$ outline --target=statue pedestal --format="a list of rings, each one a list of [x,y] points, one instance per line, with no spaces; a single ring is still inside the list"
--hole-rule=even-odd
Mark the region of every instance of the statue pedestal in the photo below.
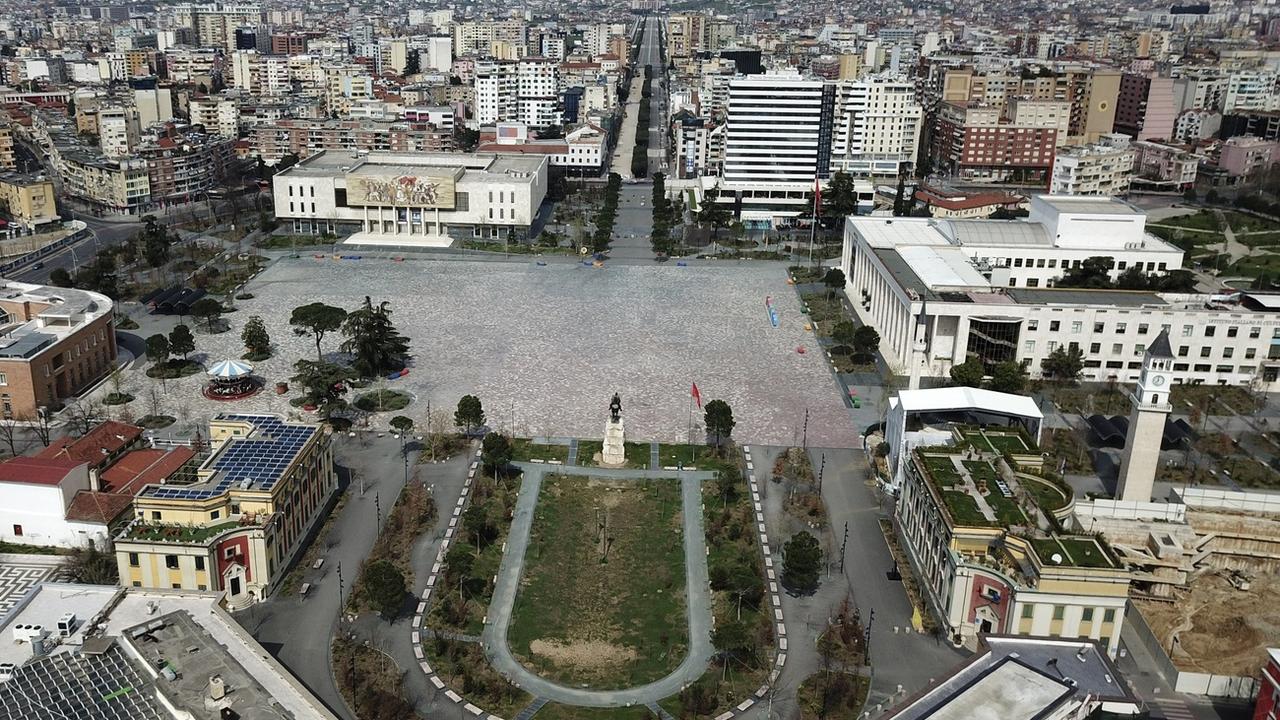
[[[623,420],[619,418],[618,420],[607,420],[606,425],[600,461],[601,466],[612,467],[620,467],[625,465],[624,432]]]

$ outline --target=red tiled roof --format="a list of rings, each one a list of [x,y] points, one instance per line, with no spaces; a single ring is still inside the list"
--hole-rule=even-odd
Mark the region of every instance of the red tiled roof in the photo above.
[[[110,493],[81,490],[75,496],[65,515],[65,519],[70,521],[91,522],[106,524],[110,523],[131,507],[133,500],[131,496],[121,495]]]
[[[966,194],[946,195],[932,188],[923,187],[915,192],[916,199],[921,200],[929,204],[951,210],[969,209],[993,205],[1013,205],[1023,201],[1022,196],[998,192],[983,192],[972,194]]]
[[[81,466],[84,462],[66,458],[49,458],[37,456],[38,457],[16,457],[0,463],[0,482],[7,482],[49,485],[58,485],[74,469]]]
[[[137,440],[143,432],[143,428],[115,421],[106,421],[94,428],[83,437],[77,440],[62,438],[40,452],[36,457],[47,458],[62,457],[86,462],[95,467],[101,467],[109,457]]]
[[[159,483],[170,476],[196,455],[193,449],[183,446],[178,446],[167,452],[155,449],[143,449],[131,451],[123,456],[100,476],[101,488],[104,492],[115,493],[131,497],[135,495],[146,485]]]

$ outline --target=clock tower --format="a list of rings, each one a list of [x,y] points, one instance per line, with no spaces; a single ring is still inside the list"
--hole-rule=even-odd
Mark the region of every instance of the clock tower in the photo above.
[[[1143,502],[1151,502],[1154,480],[1158,466],[1166,418],[1172,409],[1169,401],[1171,385],[1173,356],[1166,330],[1162,331],[1145,353],[1142,372],[1137,386],[1130,398],[1132,405],[1127,438],[1120,468],[1116,496],[1120,500]]]

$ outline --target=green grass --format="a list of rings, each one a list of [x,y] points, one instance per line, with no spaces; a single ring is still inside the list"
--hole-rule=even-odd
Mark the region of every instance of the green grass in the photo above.
[[[995,514],[999,524],[1007,526],[1028,524],[1028,518],[1014,498],[1006,498],[992,482],[988,487],[988,492],[984,497],[987,503]]]
[[[1035,499],[1038,506],[1043,510],[1050,513],[1060,509],[1066,505],[1070,498],[1066,492],[1047,480],[1035,479],[1020,476],[1018,479],[1021,484]]]
[[[563,705],[555,703],[549,703],[537,712],[537,717],[541,720],[648,720],[656,716],[644,706],[606,708],[595,708]]]
[[[926,469],[936,484],[942,487],[952,487],[960,481],[961,477],[959,473],[955,468],[950,455],[943,456],[931,455],[922,455],[921,457]]]
[[[367,412],[381,412],[402,410],[410,404],[412,397],[408,394],[400,391],[384,389],[362,394],[356,398],[353,404],[358,408]]]
[[[1053,537],[1032,540],[1031,544],[1043,564],[1047,566],[1055,565],[1050,558],[1056,553],[1063,557],[1061,565],[1091,568],[1111,568],[1115,566],[1109,556],[1096,541],[1091,538]]]
[[[1265,274],[1273,277],[1280,273],[1280,255],[1254,255],[1239,259],[1226,267],[1220,274],[1221,276],[1256,278],[1260,275]]]
[[[987,431],[985,435],[989,445],[997,452],[1001,453],[1006,452],[1018,454],[1025,453],[1033,450],[1020,436],[1014,433],[994,433]]]
[[[954,490],[943,490],[941,495],[955,524],[962,526],[990,526],[991,524],[985,517],[972,497],[962,492]]]
[[[1224,218],[1235,234],[1243,233],[1271,231],[1280,231],[1280,225],[1272,221],[1233,211],[1225,211]]]
[[[584,477],[552,475],[543,481],[508,636],[513,651],[525,664],[544,677],[577,687],[624,688],[651,682],[669,674],[682,661],[688,646],[685,598],[685,574],[679,485],[673,481],[608,481]],[[608,554],[603,552],[598,523],[607,517]]]
[[[239,526],[239,521],[230,521],[214,525],[192,527],[177,525],[151,525],[143,523],[134,526],[128,535],[128,539],[181,543],[201,543],[221,533]]]
[[[5,541],[0,541],[0,554],[23,554],[46,555],[52,555],[67,554],[66,550],[60,548],[13,543]]]
[[[1225,239],[1224,234],[1217,232],[1201,231],[1179,228],[1158,227],[1147,225],[1148,231],[1160,238],[1169,242],[1186,251],[1191,251],[1195,248],[1222,243]]]
[[[191,376],[204,371],[204,367],[197,362],[179,359],[172,359],[165,362],[152,364],[146,371],[147,376],[154,379],[173,379]]]
[[[576,459],[579,466],[591,466],[595,464],[595,456],[603,451],[603,442],[598,440],[579,440]]]
[[[1192,214],[1177,216],[1163,219],[1153,224],[1160,226],[1168,226],[1193,229],[1217,231],[1222,228],[1215,211],[1202,210]]]
[[[1237,233],[1234,238],[1243,244],[1253,248],[1263,248],[1274,251],[1277,243],[1280,243],[1280,231],[1266,231],[1260,232],[1243,234]]]
[[[528,461],[536,459],[546,461],[557,460],[563,462],[567,461],[568,451],[568,445],[552,444],[539,444],[527,439],[517,438],[512,441],[512,460],[517,461]]]

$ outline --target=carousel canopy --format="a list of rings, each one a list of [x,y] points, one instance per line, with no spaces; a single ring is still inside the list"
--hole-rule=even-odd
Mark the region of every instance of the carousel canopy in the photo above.
[[[220,379],[233,379],[247,376],[252,373],[253,367],[245,363],[233,360],[224,360],[215,364],[207,370],[207,375]]]

